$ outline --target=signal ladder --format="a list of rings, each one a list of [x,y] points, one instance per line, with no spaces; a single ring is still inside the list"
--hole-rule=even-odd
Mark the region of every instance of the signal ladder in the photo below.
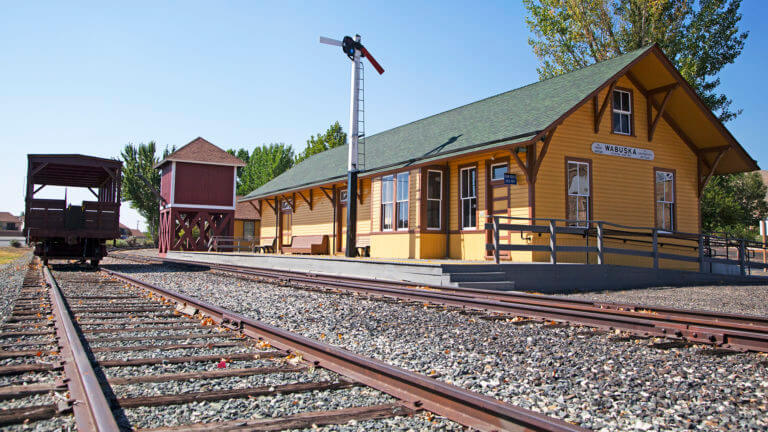
[[[358,113],[359,111],[358,120],[358,170],[361,171],[365,169],[365,121],[364,98],[364,65],[361,60],[358,67],[359,69],[358,79],[359,83],[358,102]]]

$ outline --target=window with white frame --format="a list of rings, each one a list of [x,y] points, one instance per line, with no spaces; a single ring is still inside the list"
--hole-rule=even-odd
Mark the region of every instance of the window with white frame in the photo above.
[[[632,133],[632,108],[631,93],[624,90],[615,89],[613,92],[612,108],[613,112],[613,132],[618,134],[631,135]]]
[[[674,172],[659,170],[655,172],[656,222],[656,227],[662,230],[669,231],[674,231],[675,206]]]
[[[586,222],[591,216],[589,213],[591,193],[590,188],[590,167],[589,163],[580,161],[567,161],[567,213],[566,218],[571,226],[586,226]]]
[[[381,183],[381,231],[389,231],[393,229],[393,224],[394,208],[393,204],[394,194],[394,179],[393,175],[382,176]]]
[[[403,173],[398,173],[396,177],[397,178],[396,189],[396,208],[397,230],[407,230],[409,223],[409,175],[408,171]]]
[[[427,229],[441,229],[442,194],[443,180],[443,175],[442,171],[433,171],[431,170],[427,172],[427,192],[426,215]]]
[[[508,170],[508,166],[505,162],[501,164],[497,164],[491,165],[491,181],[500,181],[504,180],[504,175]]]
[[[460,181],[461,217],[461,229],[475,229],[477,225],[476,215],[477,205],[476,188],[477,190],[477,171],[475,167],[465,168],[460,170]]]

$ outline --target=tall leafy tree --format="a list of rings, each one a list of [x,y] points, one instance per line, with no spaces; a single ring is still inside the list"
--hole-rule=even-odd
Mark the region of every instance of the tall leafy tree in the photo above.
[[[765,199],[768,189],[758,172],[714,176],[703,192],[701,201],[702,215],[702,227],[704,232],[722,233],[741,238],[755,239],[759,233],[759,221],[768,215],[768,204]]]
[[[170,154],[175,148],[170,150],[166,147],[161,158],[156,157],[156,144],[154,140],[147,143],[141,143],[137,145],[130,143],[125,146],[121,153],[121,158],[123,162],[122,175],[122,201],[130,201],[130,207],[135,209],[147,222],[149,237],[157,243],[159,222],[159,204],[156,196],[141,176],[148,180],[152,187],[156,190],[160,190],[160,173],[152,167],[163,158]]]
[[[255,148],[248,158],[247,165],[243,168],[242,173],[239,177],[238,188],[237,194],[245,195],[276,177],[293,166],[294,162],[294,153],[291,147],[283,143],[273,143]]]
[[[718,75],[725,65],[732,63],[742,52],[748,33],[739,30],[741,0],[522,0],[529,13],[525,21],[534,35],[528,41],[541,64],[538,70],[541,80],[589,65],[653,43],[658,43],[689,84],[693,87],[712,111],[719,113],[721,121],[729,121],[740,114],[741,110],[731,110],[732,100],[717,91],[720,81]]]
[[[241,148],[237,150],[232,149],[228,149],[227,152],[232,155],[237,157],[243,161],[247,165],[250,158],[250,155],[247,149]],[[238,167],[237,170],[238,195],[241,195],[240,188],[239,186],[241,182],[241,180],[245,167]]]
[[[298,163],[310,157],[315,154],[325,151],[329,149],[341,146],[345,144],[347,139],[347,135],[343,130],[339,122],[337,121],[324,132],[313,136],[308,139],[306,148],[296,156],[295,162]]]

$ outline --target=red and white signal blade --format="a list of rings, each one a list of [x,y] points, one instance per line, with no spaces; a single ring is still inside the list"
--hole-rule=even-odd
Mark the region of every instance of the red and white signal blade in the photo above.
[[[368,58],[368,59],[373,66],[379,74],[383,74],[384,73],[384,69],[382,67],[364,46],[361,46],[361,51],[364,57]]]
[[[333,39],[326,37],[320,36],[319,41],[320,43],[332,45],[337,46],[342,46],[342,42],[338,40]]]

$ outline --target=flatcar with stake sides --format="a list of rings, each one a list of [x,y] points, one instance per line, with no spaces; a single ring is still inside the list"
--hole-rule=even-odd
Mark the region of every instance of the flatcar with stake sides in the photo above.
[[[106,254],[106,241],[119,238],[119,215],[121,196],[121,161],[74,154],[50,154],[46,155],[28,155],[28,167],[25,215],[25,233],[28,244],[35,244],[34,253],[46,263],[49,258],[89,260],[95,267]],[[46,186],[60,186],[88,189],[96,200],[84,201],[79,205],[68,204],[65,190],[63,199],[39,199],[34,196]]]

